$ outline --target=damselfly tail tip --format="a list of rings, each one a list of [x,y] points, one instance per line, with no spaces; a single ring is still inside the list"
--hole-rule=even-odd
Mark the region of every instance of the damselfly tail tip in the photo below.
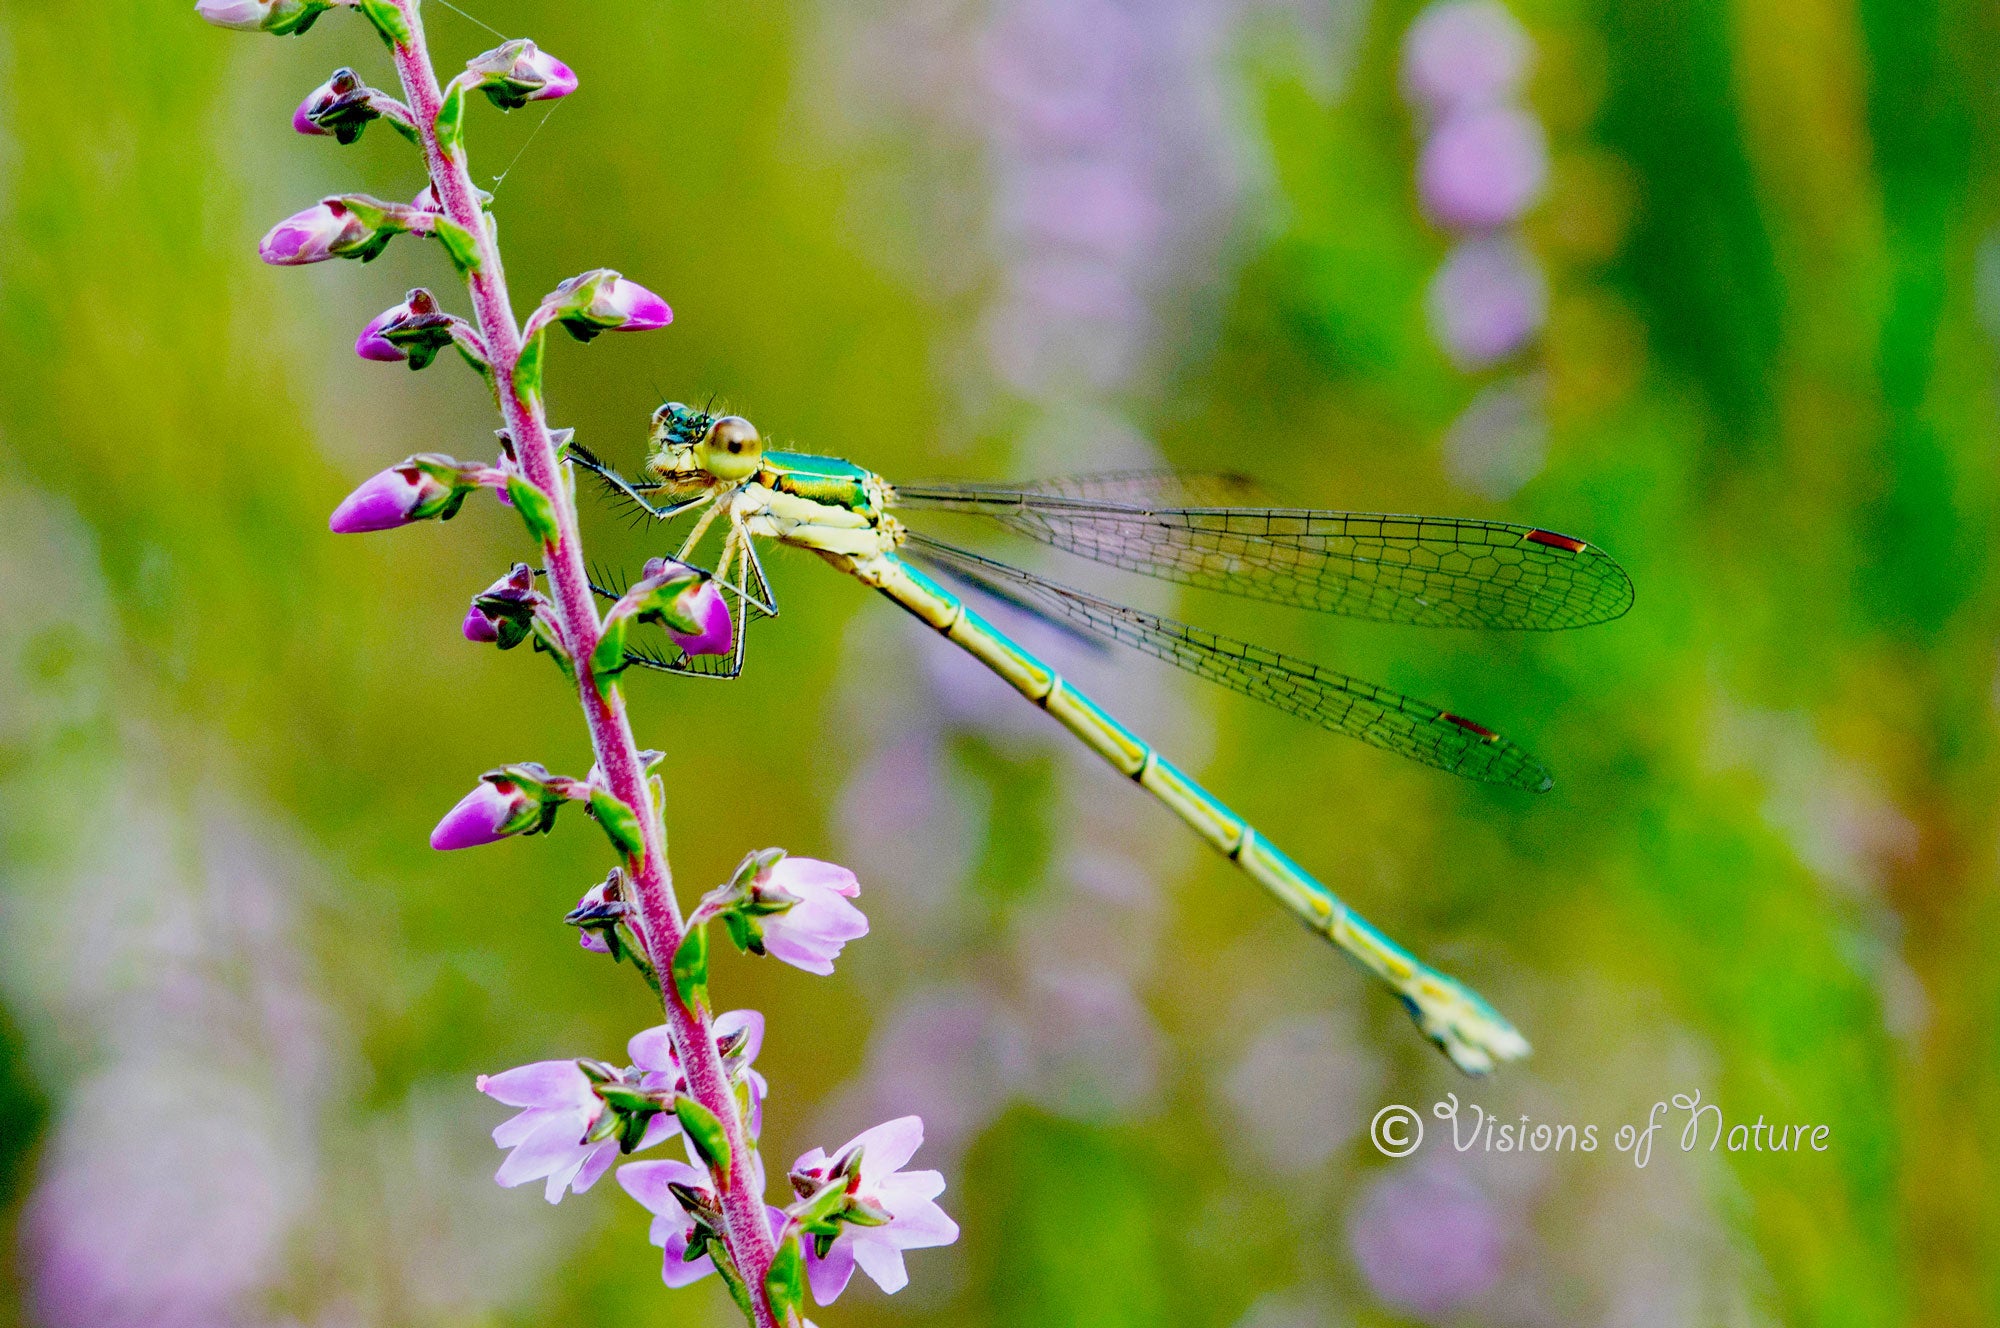
[[[1481,1077],[1492,1072],[1499,1064],[1524,1058],[1532,1051],[1529,1043],[1510,1023],[1479,996],[1453,979],[1428,971],[1415,979],[1412,989],[1397,993],[1422,1034],[1440,1048],[1462,1072]]]

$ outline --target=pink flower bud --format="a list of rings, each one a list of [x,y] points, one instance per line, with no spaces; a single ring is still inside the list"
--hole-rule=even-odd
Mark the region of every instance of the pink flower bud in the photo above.
[[[617,330],[632,331],[651,330],[666,326],[672,322],[672,310],[664,299],[638,284],[615,276],[590,305],[589,312],[592,317]]]
[[[201,0],[196,6],[196,12],[199,17],[216,26],[242,30],[257,30],[261,28],[266,17],[274,7],[273,0]]]
[[[407,362],[413,370],[428,367],[442,349],[452,344],[459,320],[441,310],[433,296],[424,288],[409,291],[405,302],[383,312],[367,324],[355,343],[356,354],[366,359],[387,362]]]
[[[438,514],[451,497],[451,488],[423,467],[406,462],[377,473],[343,499],[330,518],[329,526],[332,533],[361,533],[395,528]]]
[[[372,225],[339,199],[328,199],[279,223],[266,234],[258,247],[261,259],[272,265],[303,265],[341,257],[371,258],[386,245],[390,232]]]
[[[512,649],[530,636],[537,609],[546,604],[546,598],[534,589],[535,573],[527,564],[516,562],[509,572],[474,598],[462,623],[463,636],[476,643],[498,643],[502,649]]]
[[[282,35],[303,33],[334,0],[198,0],[195,9],[198,17],[216,26],[247,31],[264,31]]]
[[[461,849],[492,843],[537,824],[530,816],[540,808],[540,801],[519,785],[501,776],[484,780],[454,806],[431,832],[430,843],[434,849],[444,851]]]
[[[294,113],[292,125],[301,134],[322,136],[333,135],[344,145],[356,141],[368,123],[381,117],[382,113],[375,100],[377,95],[351,68],[341,68],[303,100]]]
[[[670,325],[673,314],[664,298],[608,269],[596,269],[562,282],[543,302],[546,317],[555,317],[578,340],[587,341],[604,331],[646,331]]]
[[[681,607],[687,617],[699,625],[700,631],[690,634],[669,628],[669,634],[687,655],[721,655],[729,653],[733,643],[732,620],[726,601],[714,582],[705,579],[685,593]]]
[[[462,635],[469,641],[476,643],[496,643],[500,638],[499,625],[475,603],[469,609],[462,623]]]
[[[531,101],[556,99],[574,93],[579,81],[572,70],[561,61],[540,50],[531,40],[515,39],[468,61],[467,70],[479,78],[477,86],[502,110],[518,109]]]

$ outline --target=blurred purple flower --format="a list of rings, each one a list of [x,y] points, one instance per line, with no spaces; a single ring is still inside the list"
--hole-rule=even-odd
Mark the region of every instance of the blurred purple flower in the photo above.
[[[827,1181],[856,1150],[860,1150],[859,1174],[848,1182],[853,1200],[887,1213],[887,1220],[876,1226],[842,1222],[838,1235],[823,1259],[807,1244],[807,1270],[814,1298],[820,1305],[831,1305],[843,1291],[857,1265],[888,1294],[898,1291],[909,1282],[902,1255],[903,1250],[951,1245],[960,1233],[956,1224],[934,1201],[946,1186],[938,1171],[901,1172],[923,1140],[923,1121],[913,1114],[878,1125],[854,1138],[831,1158],[821,1149],[811,1149],[794,1163],[793,1176],[805,1182],[804,1193],[812,1193],[812,1183]]]
[[[1461,368],[1478,368],[1500,361],[1528,344],[1543,327],[1547,310],[1547,287],[1537,262],[1516,237],[1491,236],[1465,240],[1453,249],[1431,284],[1428,300],[1430,320],[1440,343]]]
[[[1428,7],[1412,24],[1404,39],[1402,81],[1407,98],[1436,115],[1511,99],[1522,83],[1532,56],[1532,43],[1516,17],[1496,0],[1446,0]]]
[[[724,655],[730,652],[733,642],[732,618],[722,592],[712,580],[704,580],[689,592],[684,607],[702,630],[695,633],[685,633],[669,628],[669,635],[687,655]]]
[[[1495,106],[1457,111],[1443,119],[1425,145],[1418,166],[1419,192],[1425,211],[1439,225],[1458,230],[1487,230],[1513,224],[1533,205],[1546,185],[1548,169],[1547,143],[1541,125],[1532,115],[1515,107]]]
[[[534,1063],[491,1076],[479,1075],[477,1089],[503,1104],[524,1109],[492,1131],[496,1145],[511,1150],[494,1178],[504,1188],[546,1178],[545,1197],[553,1205],[567,1192],[583,1193],[615,1162],[621,1148],[615,1135],[593,1142],[587,1138],[607,1107],[574,1060],[554,1060]],[[672,1111],[663,1111],[650,1118],[638,1147],[647,1148],[675,1134],[680,1127]],[[639,1064],[642,1071],[662,1068]],[[664,1069],[677,1074],[670,1062]]]
[[[1506,1235],[1493,1205],[1476,1183],[1456,1170],[1436,1166],[1382,1174],[1363,1196],[1351,1221],[1349,1235],[1353,1255],[1371,1289],[1382,1301],[1427,1318],[1437,1318],[1456,1311],[1497,1283],[1502,1271]]]
[[[814,859],[787,856],[765,871],[756,883],[758,887],[773,887],[796,897],[799,901],[783,911],[759,917],[765,952],[805,971],[829,976],[845,943],[868,933],[868,919],[848,901],[859,894],[858,879],[844,867]]]

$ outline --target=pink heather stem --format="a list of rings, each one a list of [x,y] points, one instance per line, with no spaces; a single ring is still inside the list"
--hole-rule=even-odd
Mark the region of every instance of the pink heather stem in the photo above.
[[[546,552],[546,570],[563,639],[576,663],[580,697],[591,734],[596,759],[612,793],[641,814],[645,853],[633,873],[642,940],[664,976],[685,932],[666,859],[664,829],[650,799],[645,773],[620,694],[597,683],[588,665],[602,629],[587,576],[575,512],[539,402],[523,396],[516,378],[523,340],[508,297],[500,255],[486,226],[465,159],[442,148],[434,127],[443,96],[426,47],[417,0],[395,0],[411,31],[409,41],[393,44],[393,56],[424,147],[433,188],[445,214],[477,238],[480,264],[468,281],[476,321],[486,349],[500,408],[525,478],[554,499],[560,536]],[[781,1328],[763,1286],[775,1253],[763,1197],[751,1186],[746,1133],[705,1012],[682,1001],[670,978],[665,984],[665,1012],[691,1095],[722,1120],[734,1159],[727,1182],[717,1178],[728,1252],[747,1284],[756,1328]]]

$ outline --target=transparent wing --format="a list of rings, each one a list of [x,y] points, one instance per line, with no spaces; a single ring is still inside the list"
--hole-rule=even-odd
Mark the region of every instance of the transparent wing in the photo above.
[[[1192,586],[1354,617],[1417,625],[1548,630],[1606,622],[1629,610],[1633,585],[1622,568],[1603,551],[1578,539],[1533,527],[1486,520],[1208,504],[1158,504],[1147,493],[1172,494],[1171,485],[1127,475],[1019,488],[978,485],[898,485],[896,502],[905,508],[981,515],[1046,544],[1107,564]],[[1199,485],[1227,477],[1191,477]]]
[[[1025,493],[1139,507],[1191,507],[1269,505],[1270,495],[1249,476],[1225,472],[1192,472],[1157,468],[1128,470],[1036,480],[1017,486],[999,486],[980,484],[928,484],[917,487],[926,494],[937,495],[955,491],[976,498],[998,494]]]
[[[909,537],[908,553],[972,580],[1000,585],[1013,597],[1100,638],[1127,645],[1296,716],[1380,748],[1468,778],[1535,791],[1546,790],[1553,782],[1548,770],[1529,753],[1485,727],[1424,702],[1304,661],[1100,598],[991,559],[918,535]]]

